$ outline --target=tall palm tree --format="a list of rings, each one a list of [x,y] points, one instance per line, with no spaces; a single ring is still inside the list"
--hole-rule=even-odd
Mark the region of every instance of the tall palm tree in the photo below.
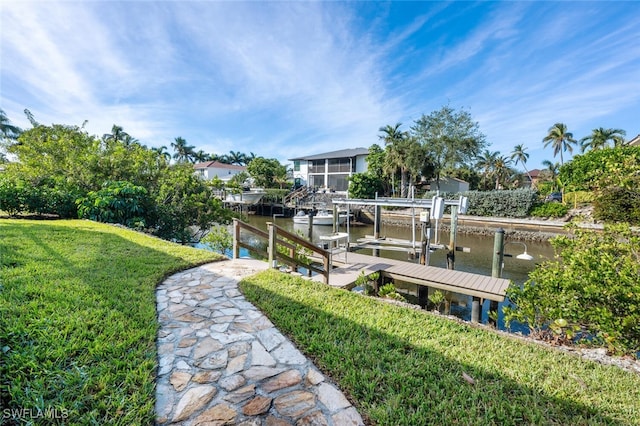
[[[613,142],[614,147],[621,146],[624,144],[626,133],[624,130],[611,128],[605,129],[601,127],[592,130],[592,134],[583,138],[579,141],[581,145],[581,151],[584,152],[588,149],[595,150],[602,149],[608,146],[609,141]]]
[[[557,180],[559,172],[561,165],[557,162],[552,162],[548,160],[545,160],[541,163],[547,168],[543,171],[549,175],[549,179],[552,181],[554,190],[557,190],[559,185]]]
[[[514,148],[510,156],[510,160],[515,160],[516,167],[520,162],[521,163],[528,177],[530,182],[533,182],[530,174],[526,167],[526,163],[530,155],[525,152],[527,148],[521,144],[517,144]]]
[[[204,150],[199,150],[193,154],[193,157],[196,162],[203,162],[210,161],[211,159],[210,155],[203,151]]]
[[[168,163],[171,159],[171,154],[167,151],[167,147],[163,145],[157,148],[152,148],[152,151],[156,152],[158,156],[164,158]]]
[[[408,154],[410,139],[408,133],[400,130],[402,123],[396,123],[394,126],[390,125],[378,128],[382,134],[378,136],[385,144],[386,157],[387,161],[385,168],[385,173],[393,178],[398,170],[400,171],[401,179],[400,197],[406,197],[407,193],[407,186],[409,171],[408,158]]]
[[[241,165],[246,164],[246,155],[243,153],[238,151],[238,152],[230,150],[228,157],[230,164]]]
[[[549,145],[553,146],[554,154],[554,158],[560,152],[560,165],[563,166],[563,152],[566,151],[573,152],[573,147],[577,142],[574,138],[572,133],[567,131],[567,126],[563,123],[557,123],[550,127],[547,135],[543,139],[545,149]]]
[[[511,160],[505,156],[501,155],[497,155],[494,162],[494,168],[493,166],[495,177],[495,190],[499,189],[501,185],[500,186],[501,179],[505,179],[509,175],[510,171],[509,167],[511,163]]]
[[[0,135],[3,140],[15,140],[22,133],[22,129],[16,126],[12,125],[10,120],[5,114],[4,110],[0,109]]]
[[[187,144],[187,142],[184,138],[180,137],[176,137],[174,141],[171,144],[175,152],[173,156],[174,159],[179,162],[193,162],[193,158],[195,147]]]
[[[111,129],[111,133],[104,134],[102,138],[105,144],[124,142],[127,137],[132,138],[124,130],[122,126],[114,124]]]
[[[486,179],[492,174],[495,167],[495,163],[498,156],[499,156],[499,152],[497,151],[492,152],[486,149],[482,154],[477,157],[476,167],[483,169],[483,187],[486,191]]]

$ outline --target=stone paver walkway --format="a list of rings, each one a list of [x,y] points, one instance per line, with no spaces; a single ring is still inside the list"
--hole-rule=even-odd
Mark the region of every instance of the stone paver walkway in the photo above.
[[[294,425],[363,425],[362,418],[338,388],[334,385],[287,339],[276,329],[270,321],[239,292],[237,284],[242,278],[267,268],[267,263],[249,259],[237,259],[212,263],[173,275],[159,285],[156,293],[160,328],[158,336],[159,367],[156,392],[156,421],[158,425],[177,424],[190,426],[205,425],[263,425],[267,426]]]

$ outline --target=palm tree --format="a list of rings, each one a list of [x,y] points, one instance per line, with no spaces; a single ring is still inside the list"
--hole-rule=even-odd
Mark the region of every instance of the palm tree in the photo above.
[[[572,133],[567,131],[567,126],[563,123],[557,123],[550,127],[547,135],[543,139],[545,149],[549,145],[553,146],[554,154],[554,158],[560,152],[560,165],[563,166],[563,151],[573,152],[572,144],[576,144],[577,142],[573,137]]]
[[[245,166],[248,166],[251,161],[257,157],[257,156],[255,153],[251,152],[247,155],[245,155]]]
[[[156,152],[157,156],[164,158],[168,163],[171,159],[171,154],[167,151],[167,147],[163,145],[164,146],[162,146],[158,148],[152,148],[152,151]]]
[[[20,128],[11,124],[11,122],[2,109],[0,109],[0,135],[2,138],[2,140],[15,140],[23,132]]]
[[[553,184],[554,190],[557,190],[559,185],[558,184],[557,179],[561,165],[557,162],[554,163],[548,160],[545,160],[541,163],[548,168],[543,171],[549,175],[549,179]]]
[[[193,154],[193,157],[196,162],[204,162],[209,161],[211,160],[211,156],[203,151],[204,150],[199,150]]]
[[[171,143],[171,145],[174,149],[175,152],[173,156],[174,159],[179,162],[193,162],[194,151],[195,147],[193,146],[187,145],[187,141],[181,137],[177,137],[174,142]]]
[[[494,164],[495,184],[495,190],[500,189],[500,184],[501,178],[505,178],[509,175],[510,171],[509,165],[510,167],[511,160],[505,156],[499,155],[495,158]]]
[[[529,181],[532,182],[532,179],[525,165],[530,155],[525,152],[527,148],[521,144],[517,144],[514,148],[510,156],[511,160],[515,160],[515,165],[517,166],[519,162],[522,163],[523,168],[524,168],[526,173],[529,178]]]
[[[608,142],[612,140],[614,147],[615,147],[624,145],[626,133],[624,130],[611,128],[607,129],[600,127],[592,130],[592,134],[581,139],[580,138],[581,150],[583,153],[588,149],[595,150],[602,149],[608,146]]]
[[[124,130],[122,126],[117,126],[119,125],[114,124],[111,129],[111,133],[104,134],[102,138],[106,145],[107,144],[120,142],[124,142],[127,137],[131,138]]]
[[[378,129],[382,134],[378,137],[385,142],[387,163],[385,165],[385,173],[393,178],[398,170],[400,170],[401,180],[400,197],[406,197],[406,193],[409,170],[407,162],[408,146],[409,137],[407,132],[400,131],[401,123],[396,123],[395,126],[387,125]]]
[[[487,177],[491,175],[495,167],[496,160],[499,155],[499,151],[490,152],[489,150],[485,150],[482,154],[477,157],[476,167],[483,169],[483,187],[486,191],[486,181]]]
[[[228,156],[228,160],[230,164],[241,165],[246,164],[246,156],[245,154],[240,152],[236,152],[231,150]]]

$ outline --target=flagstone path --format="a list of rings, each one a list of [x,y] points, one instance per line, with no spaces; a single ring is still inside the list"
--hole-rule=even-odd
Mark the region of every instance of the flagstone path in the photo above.
[[[156,391],[156,423],[160,425],[178,424],[187,426],[210,425],[253,425],[257,426],[306,425],[363,425],[362,418],[340,390],[327,378],[286,338],[273,325],[258,309],[244,299],[237,286],[241,279],[267,268],[267,263],[250,259],[236,259],[212,263],[175,274],[159,285],[156,294],[160,327],[158,335],[159,366]]]

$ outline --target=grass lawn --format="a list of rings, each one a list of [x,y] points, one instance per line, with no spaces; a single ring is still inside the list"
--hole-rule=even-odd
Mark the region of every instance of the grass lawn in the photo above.
[[[485,424],[508,425],[535,424],[585,425],[589,424],[640,425],[640,376],[612,366],[605,366],[534,344],[435,316],[426,312],[403,308],[273,271],[267,271],[244,280],[240,285],[246,297],[260,308],[282,332],[286,334],[349,394],[363,416],[379,425],[470,425]]]
[[[59,423],[89,425],[113,424],[124,425],[154,424],[154,386],[157,358],[155,341],[157,329],[155,295],[155,286],[170,273],[221,258],[216,254],[175,244],[117,227],[86,221],[4,220],[0,221],[0,425],[7,409],[27,409],[34,415],[40,410],[58,410]],[[52,419],[34,419],[35,424],[52,424]]]

